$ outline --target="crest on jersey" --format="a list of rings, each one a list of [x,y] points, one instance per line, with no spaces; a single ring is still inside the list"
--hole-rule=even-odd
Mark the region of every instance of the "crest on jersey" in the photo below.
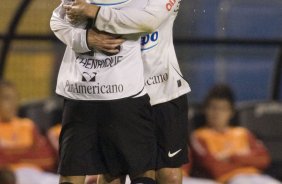
[[[130,0],[87,0],[88,3],[94,4],[100,6],[112,6],[123,5],[128,3],[132,1]]]
[[[96,77],[97,73],[95,72],[90,73],[86,72],[83,72],[82,77],[82,81],[84,82],[88,81],[86,82],[95,82],[96,81]]]

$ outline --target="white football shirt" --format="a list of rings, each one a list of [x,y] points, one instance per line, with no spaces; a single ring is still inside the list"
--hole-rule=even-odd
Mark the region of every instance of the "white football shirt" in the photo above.
[[[93,52],[88,48],[86,38],[86,32],[85,27],[86,23],[83,23],[78,26],[74,27],[65,20],[65,12],[61,4],[59,7],[54,10],[50,22],[51,29],[60,40],[67,45],[67,46],[61,65],[57,82],[56,93],[65,97],[78,100],[110,100],[119,99],[136,95],[140,96],[145,94],[144,86],[144,78],[143,63],[140,48],[140,34],[123,35],[127,40],[121,46],[121,52],[113,56],[108,56],[103,53],[96,50]],[[114,8],[124,9],[130,7],[136,9],[143,9],[147,4],[147,0],[127,0],[125,4],[123,0],[115,0],[122,2],[120,3],[107,5]]]
[[[174,47],[173,40],[173,25],[179,10],[180,2],[182,0],[149,0],[149,2],[145,8],[137,10],[138,9],[129,8],[118,10],[107,7],[101,7],[97,16],[95,26],[100,30],[115,34],[128,34],[144,32],[151,32],[149,35],[143,36],[141,41],[142,49],[142,54],[144,65],[145,81],[146,89],[150,96],[152,105],[153,105],[169,101],[178,97],[191,91],[189,85],[183,77],[179,66]]]

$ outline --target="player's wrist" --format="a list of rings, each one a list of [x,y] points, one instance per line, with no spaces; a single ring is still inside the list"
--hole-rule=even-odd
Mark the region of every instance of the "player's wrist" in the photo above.
[[[85,12],[84,12],[86,16],[90,18],[95,19],[99,10],[99,7],[95,5],[92,5],[88,4],[85,8]]]
[[[86,42],[87,46],[89,49],[89,50],[93,51],[94,49],[94,47],[92,43],[93,41],[92,40],[93,30],[91,29],[87,29],[86,32]]]

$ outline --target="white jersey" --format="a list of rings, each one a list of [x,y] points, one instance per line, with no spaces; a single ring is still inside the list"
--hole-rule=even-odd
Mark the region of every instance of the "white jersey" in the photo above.
[[[169,101],[178,97],[191,91],[189,85],[182,76],[174,48],[173,41],[173,25],[177,15],[181,0],[150,0],[144,10],[131,9],[121,10],[116,10],[109,7],[101,7],[96,19],[95,26],[100,30],[115,34],[129,34],[143,32],[153,32],[145,36],[141,39],[142,51],[142,55],[144,64],[146,89],[150,96],[152,105],[153,105]]]
[[[79,26],[74,27],[65,20],[65,12],[61,5],[54,10],[50,23],[51,29],[60,40],[67,45],[67,46],[61,65],[57,82],[56,93],[70,99],[83,100],[111,100],[124,98],[134,96],[140,96],[145,94],[144,86],[144,76],[143,63],[140,48],[140,34],[123,35],[127,40],[122,44],[120,53],[113,56],[108,56],[97,50],[93,52],[87,47],[86,31],[84,28],[87,23],[84,23]],[[114,5],[110,6],[114,8],[125,9],[128,7],[138,9],[143,9],[147,4],[147,0],[128,0]]]

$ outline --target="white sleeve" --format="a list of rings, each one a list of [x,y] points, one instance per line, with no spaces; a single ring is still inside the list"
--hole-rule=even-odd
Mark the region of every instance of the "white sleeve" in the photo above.
[[[51,29],[59,40],[60,40],[73,50],[74,52],[79,53],[84,53],[89,52],[92,50],[88,48],[87,41],[87,30],[80,28],[73,27],[73,26],[64,19],[65,15],[65,12],[61,5],[54,10],[50,21],[50,25]]]
[[[122,34],[145,33],[150,33],[156,30],[160,25],[163,21],[167,19],[171,12],[167,10],[166,5],[167,1],[163,0],[150,0],[144,9],[131,8],[119,9],[114,9],[110,7],[101,7],[96,18],[95,23],[95,27],[101,31],[104,31],[115,34]]]

